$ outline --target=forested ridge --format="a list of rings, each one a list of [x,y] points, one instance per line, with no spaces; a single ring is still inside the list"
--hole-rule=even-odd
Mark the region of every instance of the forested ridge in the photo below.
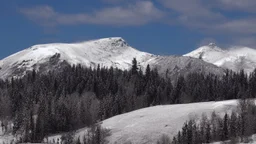
[[[192,73],[185,77],[181,76],[174,80],[158,74],[157,69],[153,69],[148,65],[144,73],[138,66],[135,58],[131,69],[123,71],[118,69],[101,67],[99,66],[95,69],[83,67],[81,65],[64,67],[63,71],[51,71],[46,74],[41,75],[34,71],[19,79],[3,80],[0,81],[0,119],[6,119],[14,121],[14,129],[13,133],[24,133],[27,141],[37,142],[42,140],[44,136],[55,133],[72,131],[87,126],[91,126],[97,122],[111,117],[120,114],[146,107],[164,104],[175,104],[196,102],[233,99],[255,97],[256,91],[256,70],[249,76],[242,71],[237,73],[227,70],[224,76],[220,77],[212,74]]]

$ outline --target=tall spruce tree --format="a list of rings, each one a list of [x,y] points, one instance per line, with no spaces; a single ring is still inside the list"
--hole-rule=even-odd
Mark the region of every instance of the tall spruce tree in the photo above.
[[[223,132],[222,136],[223,136],[222,140],[227,140],[229,135],[228,127],[228,123],[229,119],[228,114],[226,113],[223,120],[223,127],[222,134]]]
[[[132,67],[131,71],[132,75],[134,75],[138,73],[138,66],[136,58],[133,58],[132,63]]]
[[[146,68],[145,76],[147,81],[151,80],[150,79],[151,73],[150,65],[148,64]]]
[[[236,138],[235,137],[237,136],[237,132],[238,128],[237,127],[238,122],[237,121],[237,114],[233,111],[231,114],[230,122],[229,126],[231,127],[229,129],[230,133],[230,137]]]
[[[211,142],[211,126],[209,122],[207,122],[206,127],[206,139],[205,137],[206,141],[204,142],[209,143]]]

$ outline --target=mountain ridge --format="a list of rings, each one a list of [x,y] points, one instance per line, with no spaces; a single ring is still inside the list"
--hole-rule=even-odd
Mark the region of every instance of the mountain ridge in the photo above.
[[[188,58],[181,56],[161,56],[152,54],[145,52],[140,51],[130,46],[123,38],[119,37],[112,37],[110,38],[104,38],[96,40],[93,40],[76,43],[59,43],[45,44],[35,45],[28,48],[22,51],[16,53],[0,61],[0,78],[4,79],[12,77],[21,77],[25,75],[28,71],[32,71],[34,69],[37,71],[44,69],[44,71],[52,70],[62,63],[66,62],[71,65],[81,64],[82,66],[96,68],[98,64],[103,67],[111,67],[118,68],[123,70],[127,70],[131,67],[133,58],[136,58],[141,69],[144,70],[148,64],[153,68],[157,67],[161,73],[164,73],[167,69],[171,71],[168,75],[171,76],[176,76],[178,72],[182,75],[185,75],[190,72],[197,72],[197,71],[209,73],[222,74],[223,70],[209,63],[203,62],[201,60],[193,58]],[[202,70],[202,67],[208,67],[209,69]],[[171,60],[177,62],[175,63],[171,62]],[[50,68],[43,68],[47,66]]]

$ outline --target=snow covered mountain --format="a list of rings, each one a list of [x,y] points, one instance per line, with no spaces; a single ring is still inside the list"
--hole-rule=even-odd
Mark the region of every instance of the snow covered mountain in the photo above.
[[[179,73],[180,74],[186,74],[192,72],[199,71],[208,73],[223,74],[223,69],[198,59],[179,56],[161,56],[155,55],[148,53],[139,51],[129,46],[125,40],[119,37],[114,37],[112,38],[107,38],[76,43],[59,43],[36,45],[19,52],[8,57],[0,61],[0,78],[6,79],[12,77],[21,77],[29,71],[34,69],[41,72],[46,72],[50,70],[60,68],[64,65],[69,64],[73,65],[80,64],[84,66],[95,68],[99,64],[106,67],[116,67],[120,69],[129,69],[131,66],[132,59],[136,58],[138,62],[142,69],[144,69],[148,63],[153,67],[158,67],[159,71],[164,74],[168,68],[168,76],[175,76]]]
[[[222,49],[218,47],[215,44],[211,43],[209,45],[205,46],[203,46],[183,56],[187,56],[201,59],[205,61],[213,64],[217,66],[222,67],[226,69],[230,69],[234,71],[239,71],[243,69],[247,73],[249,73],[253,71],[256,67],[256,50],[251,48],[245,47],[235,47],[227,49]]]
[[[129,46],[122,38],[109,38],[97,40],[78,43],[69,44],[59,43],[39,45],[36,45],[17,53],[10,56],[4,59],[0,63],[1,70],[0,73],[2,78],[5,78],[11,75],[18,76],[22,76],[26,71],[34,69],[39,70],[43,64],[51,62],[51,65],[59,64],[65,61],[66,62],[72,65],[80,64],[86,66],[90,66],[95,67],[99,64],[103,66],[110,67],[110,66],[117,67],[121,69],[128,69],[130,65],[132,58],[135,57],[139,61],[143,62],[151,58],[150,54],[138,51]]]

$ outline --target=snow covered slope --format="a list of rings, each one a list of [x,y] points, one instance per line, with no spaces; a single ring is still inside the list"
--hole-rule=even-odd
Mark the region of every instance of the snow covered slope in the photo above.
[[[200,119],[203,113],[210,117],[211,113],[214,111],[222,117],[226,112],[230,113],[232,110],[236,110],[237,102],[236,100],[230,100],[228,101],[210,102],[194,103],[186,104],[170,105],[156,106],[142,109],[134,111],[113,117],[103,121],[102,123],[102,127],[109,129],[111,134],[107,139],[110,144],[122,144],[132,142],[132,144],[155,144],[158,139],[164,134],[168,135],[172,139],[178,132],[182,127],[185,122],[191,119],[198,120]],[[86,128],[77,131],[75,138],[82,137],[87,132]],[[57,141],[62,135],[54,135],[47,138],[50,141]]]
[[[183,56],[187,56],[201,59],[205,61],[213,64],[217,66],[233,70],[234,71],[239,71],[243,69],[247,73],[252,72],[256,67],[256,50],[251,48],[245,47],[235,47],[227,49],[222,49],[216,46],[216,45],[212,43],[206,46],[203,46]]]
[[[113,117],[104,121],[103,122],[102,126],[111,130],[112,134],[108,139],[111,144],[115,142],[120,143],[124,143],[130,141],[135,144],[148,143],[146,144],[156,143],[157,139],[163,134],[168,135],[172,139],[182,127],[184,123],[190,119],[195,119],[200,118],[203,113],[210,115],[214,110],[218,114],[223,115],[227,112],[229,112],[236,109],[237,101],[235,100],[229,100],[231,101],[210,102],[196,103],[186,104],[172,105],[158,106],[142,109]]]
[[[173,73],[169,75],[176,75],[176,73],[182,71],[187,73],[190,72],[190,69],[194,71],[201,71],[206,64],[206,67],[203,72],[216,72],[216,74],[222,74],[223,70],[215,66],[194,58],[189,58],[172,56],[168,57],[154,55],[149,53],[139,51],[129,46],[125,40],[119,37],[114,37],[112,38],[107,38],[76,43],[72,43],[68,44],[64,43],[56,43],[50,44],[36,45],[12,55],[0,61],[0,78],[19,77],[23,76],[28,71],[35,69],[38,71],[46,71],[59,68],[63,65],[68,64],[80,64],[87,67],[91,66],[93,68],[99,64],[102,66],[108,67],[112,66],[121,69],[129,69],[131,66],[132,59],[136,58],[139,64],[143,70],[148,63],[153,67],[157,66],[161,68],[160,71],[164,72],[168,69]],[[173,60],[178,63],[171,62]],[[164,62],[169,61],[169,64]],[[198,63],[194,62],[198,60]]]
[[[127,142],[131,142],[134,144],[155,144],[162,134],[166,134],[172,139],[182,127],[185,122],[191,119],[199,120],[204,112],[208,117],[214,111],[222,117],[226,112],[230,113],[232,110],[236,110],[237,100],[227,100],[229,101],[209,102],[194,103],[186,104],[168,105],[156,106],[142,109],[134,111],[113,117],[103,121],[101,126],[110,130],[111,135],[107,138],[110,144],[118,143],[119,144],[123,144]],[[77,131],[75,138],[81,138],[87,134],[87,128],[84,128]],[[14,137],[8,135],[0,136],[0,142],[4,142],[11,141]],[[57,134],[52,136],[47,137],[48,141],[56,141],[61,138],[61,134]]]

